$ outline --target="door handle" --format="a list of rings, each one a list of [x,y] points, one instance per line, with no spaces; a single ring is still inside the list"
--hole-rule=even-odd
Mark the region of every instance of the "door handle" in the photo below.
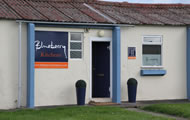
[[[98,77],[104,77],[104,74],[97,74]]]

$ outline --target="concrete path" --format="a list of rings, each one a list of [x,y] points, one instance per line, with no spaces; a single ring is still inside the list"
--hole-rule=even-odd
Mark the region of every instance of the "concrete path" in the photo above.
[[[175,103],[173,104],[178,103],[190,103],[190,101],[186,100],[160,100],[162,101],[156,100],[158,101],[139,101],[135,103],[123,102],[119,105],[120,107],[129,108],[137,108],[147,106],[154,104],[165,103]]]
[[[130,111],[140,112],[148,114],[155,116],[159,116],[163,117],[170,118],[177,120],[188,120],[188,119],[174,116],[170,115],[169,115],[158,113],[146,111],[136,108],[125,108]]]

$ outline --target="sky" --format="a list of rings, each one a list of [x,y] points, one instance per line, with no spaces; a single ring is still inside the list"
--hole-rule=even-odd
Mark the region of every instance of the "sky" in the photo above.
[[[136,3],[179,3],[190,4],[190,0],[103,0],[106,1],[111,1],[122,2],[127,1],[125,2]]]

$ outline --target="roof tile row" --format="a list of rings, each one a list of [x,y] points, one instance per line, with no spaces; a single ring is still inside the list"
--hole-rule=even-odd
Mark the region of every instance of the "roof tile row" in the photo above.
[[[121,3],[117,2],[106,2],[94,0],[0,0],[0,19],[12,19],[25,20],[44,21],[64,22],[91,23],[104,23],[113,24],[113,21],[116,21],[117,24],[137,24],[142,25],[140,24],[169,25],[190,25],[190,5],[178,4],[133,4],[125,2]],[[88,7],[89,5],[93,10]]]

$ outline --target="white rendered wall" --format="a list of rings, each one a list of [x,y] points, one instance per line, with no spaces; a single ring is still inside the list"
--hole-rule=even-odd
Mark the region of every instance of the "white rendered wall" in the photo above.
[[[121,93],[122,101],[127,101],[127,84],[126,86],[127,79],[132,77],[137,79],[139,84],[138,85],[137,100],[156,100],[179,99],[186,99],[186,31],[185,27],[144,26],[146,27],[138,26],[135,27],[129,27],[121,28]],[[84,29],[52,28],[42,28],[38,27],[37,30],[61,31],[76,32],[84,32],[84,49],[83,54],[84,56],[82,60],[69,60],[69,69],[35,69],[35,106],[61,105],[70,104],[76,104],[76,100],[75,83],[78,79],[82,79],[86,80],[87,84],[86,95],[86,102],[89,102],[90,94],[89,82],[90,78],[90,66],[89,68],[90,60],[90,40],[89,42],[90,37],[97,37],[98,30],[90,30],[86,33]],[[0,99],[0,109],[9,109],[16,108],[18,96],[18,42],[19,44],[18,35],[18,24],[14,21],[4,20],[0,20],[0,52],[1,56],[0,69]],[[144,77],[140,76],[140,73],[142,61],[142,39],[143,35],[163,35],[163,65],[165,70],[167,70],[167,74],[164,76],[148,77]],[[22,98],[21,102],[22,106],[26,106],[26,93],[27,83],[26,85],[27,77],[27,60],[27,30],[26,24],[22,24],[22,94]],[[127,60],[127,47],[136,47],[137,53],[137,58],[134,60]],[[112,30],[105,30],[105,37],[112,37]]]
[[[186,28],[184,27],[154,26],[137,26],[135,27],[130,27],[126,28],[126,27],[121,29],[121,95],[122,101],[128,101],[127,87],[126,83],[129,78],[137,78],[138,82],[137,100],[141,101],[142,100],[157,100],[180,99],[187,99],[186,92]],[[162,50],[163,58],[163,66],[167,73],[165,76],[140,76],[140,72],[142,64],[142,40],[144,35],[163,35],[163,46]],[[136,47],[136,59],[128,59],[128,47]]]
[[[97,37],[97,34],[99,30],[95,30],[89,29],[88,33],[83,31],[85,31],[84,29],[80,29],[74,28],[76,29],[66,28],[62,28],[40,27],[36,27],[36,30],[49,31],[55,31],[76,32],[84,32],[83,51],[83,55],[84,55],[83,59],[79,60],[75,60],[69,59],[68,63],[69,65],[68,69],[35,69],[35,106],[61,105],[72,104],[76,104],[76,97],[75,82],[80,79],[81,79],[85,80],[87,84],[86,93],[86,102],[87,104],[90,100],[90,71],[90,37]],[[111,30],[105,30],[105,34],[104,37],[110,37],[111,39],[112,32]]]
[[[0,21],[0,53],[1,57],[0,68],[0,109],[11,109],[16,108],[17,104],[18,94],[18,48],[19,44],[18,35],[18,23],[15,22],[17,21],[1,20]],[[22,56],[23,54],[22,61],[22,92],[23,90],[22,95],[21,104],[22,106],[26,106],[26,74],[27,76],[26,69],[26,25],[23,25],[22,28]]]

